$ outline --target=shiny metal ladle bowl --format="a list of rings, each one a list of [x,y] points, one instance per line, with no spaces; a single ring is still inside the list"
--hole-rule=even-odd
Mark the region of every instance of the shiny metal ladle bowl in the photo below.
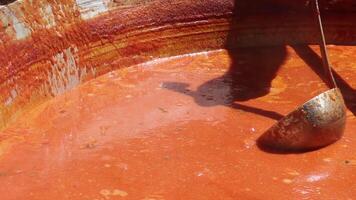
[[[337,86],[334,78],[332,72],[328,57],[322,23],[319,9],[318,0],[315,0],[315,12],[318,24],[320,35],[320,47],[324,69],[328,77],[329,83],[333,88],[313,98],[283,118],[268,130],[258,139],[258,144],[275,149],[291,150],[304,151],[316,149],[333,143],[341,138],[344,131],[346,120],[346,107],[340,90]]]
[[[259,138],[258,142],[264,146],[275,149],[292,150],[311,150],[323,147],[335,142],[342,137],[344,130],[346,118],[346,109],[344,101],[340,91],[338,88],[333,88],[313,98],[283,118],[268,130]]]

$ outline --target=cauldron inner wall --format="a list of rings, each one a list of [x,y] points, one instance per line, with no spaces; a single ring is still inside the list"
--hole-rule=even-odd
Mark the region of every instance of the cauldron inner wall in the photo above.
[[[249,14],[243,14],[249,12],[238,12],[249,7],[237,7],[243,0],[223,0],[219,1],[209,0],[192,1],[188,0],[166,1],[125,1],[126,4],[95,0],[91,2],[105,6],[104,10],[99,6],[90,11],[74,1],[64,0],[54,2],[45,0],[35,2],[19,1],[0,8],[0,17],[1,21],[0,32],[0,67],[0,127],[4,127],[8,123],[19,116],[22,112],[72,88],[85,81],[118,68],[126,67],[156,58],[222,48],[234,48],[238,46],[251,46],[311,43],[317,43],[317,34],[310,16],[302,12],[298,12],[303,6],[291,4],[285,5],[277,0],[264,1],[268,3],[278,4],[287,9],[280,12],[265,12],[263,7],[255,10]],[[335,3],[333,11],[325,15],[326,32],[329,43],[344,44],[354,44],[356,30],[353,21],[356,16],[351,8],[345,12],[339,12],[343,7]]]

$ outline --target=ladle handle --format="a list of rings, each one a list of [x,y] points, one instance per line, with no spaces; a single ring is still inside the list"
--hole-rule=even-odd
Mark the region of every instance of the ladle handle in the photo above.
[[[320,48],[324,69],[328,77],[328,79],[329,85],[335,88],[337,87],[335,79],[333,75],[331,66],[329,61],[328,54],[326,46],[325,38],[323,28],[321,17],[320,13],[318,0],[315,0],[316,12],[318,23],[319,30],[321,39]]]

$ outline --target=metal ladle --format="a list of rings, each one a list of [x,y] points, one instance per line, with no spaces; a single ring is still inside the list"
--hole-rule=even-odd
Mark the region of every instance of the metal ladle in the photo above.
[[[341,138],[343,134],[346,121],[346,107],[340,90],[337,86],[334,78],[332,72],[328,57],[322,23],[319,9],[318,0],[315,0],[315,8],[319,27],[321,43],[320,46],[324,69],[328,76],[328,79],[333,88],[313,98],[280,120],[263,134],[258,140],[259,143],[266,147],[277,149],[285,150],[306,151],[320,148],[335,142]]]

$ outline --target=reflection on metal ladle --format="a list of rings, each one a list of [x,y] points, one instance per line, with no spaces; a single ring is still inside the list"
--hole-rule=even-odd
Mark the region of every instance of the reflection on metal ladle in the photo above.
[[[319,11],[318,0],[315,0],[315,8],[321,40],[320,47],[324,69],[328,76],[328,79],[333,88],[313,98],[283,118],[276,124],[269,129],[260,137],[258,142],[263,146],[277,149],[298,151],[313,150],[330,144],[341,138],[344,131],[346,116],[346,107],[342,95],[335,82],[329,62],[323,30],[320,13]]]

